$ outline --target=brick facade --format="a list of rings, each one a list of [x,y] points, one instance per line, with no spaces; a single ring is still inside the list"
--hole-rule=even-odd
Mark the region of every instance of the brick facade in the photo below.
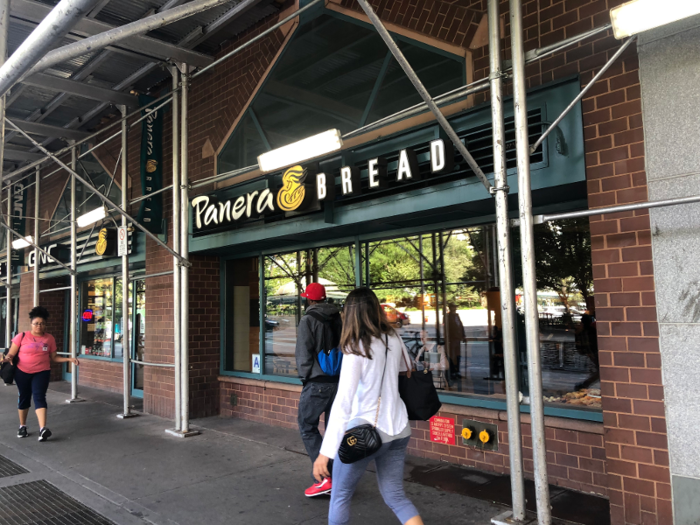
[[[439,416],[453,418],[455,423],[456,446],[430,442],[429,422],[411,422],[412,436],[408,451],[412,455],[442,461],[446,461],[482,470],[505,474],[509,472],[507,418],[506,412],[495,410],[444,404]],[[605,455],[602,424],[558,418],[545,417],[549,483],[561,486],[605,496],[608,488],[605,472]],[[301,386],[221,376],[220,416],[225,417],[237,417],[261,423],[293,429],[297,429],[297,410]],[[499,448],[498,452],[485,452],[461,445],[462,422],[465,418],[498,425]],[[529,475],[533,472],[532,445],[529,414],[521,417],[522,425],[524,468]]]
[[[670,486],[651,255],[650,228],[647,211],[590,218],[595,295],[599,330],[604,419],[604,444],[600,433],[585,433],[547,428],[547,445],[552,481],[560,485],[609,495],[613,524],[663,524],[671,522]],[[633,44],[589,92],[582,102],[589,201],[590,208],[647,200],[643,136],[637,54]],[[468,13],[486,12],[484,0],[418,2],[373,0],[372,5],[384,21],[457,45],[464,45],[467,28],[480,19]],[[545,46],[609,22],[608,9],[620,4],[621,0],[576,1],[528,0],[524,1],[525,50]],[[577,73],[584,87],[619,47],[609,31],[527,66],[529,89]],[[231,385],[222,386],[222,413],[252,418],[248,410],[260,410],[256,403],[263,403],[263,412],[253,417],[286,426],[294,422],[288,391],[264,393],[260,387],[244,386],[237,395],[241,406],[229,409]],[[474,80],[488,77],[488,47],[473,49]],[[412,454],[451,456],[451,451],[434,449],[444,446],[414,439]],[[500,458],[455,458],[492,470],[507,469],[507,462]],[[506,36],[509,32],[508,2],[500,2]],[[530,453],[527,425],[523,426],[525,457]],[[359,6],[352,0],[342,0],[341,6],[360,12]],[[488,92],[475,96],[475,103],[488,102]],[[506,58],[510,52],[510,37],[506,37]],[[525,462],[526,471],[532,472],[531,461]]]

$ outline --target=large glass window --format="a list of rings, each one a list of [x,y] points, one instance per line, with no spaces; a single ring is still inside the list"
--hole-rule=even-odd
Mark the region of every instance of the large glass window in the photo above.
[[[114,202],[121,202],[121,192],[120,188],[114,179],[93,155],[90,154],[78,160],[76,171],[96,188]],[[70,183],[67,183],[52,218],[47,234],[52,234],[68,230],[70,217]],[[76,185],[76,215],[80,216],[100,206],[101,202],[95,194],[78,181]],[[81,151],[87,150],[88,145],[84,145]]]
[[[505,399],[503,344],[495,229],[492,224],[477,227],[453,229],[360,243],[358,255],[354,244],[267,255],[262,258],[262,300],[258,303],[259,269],[258,259],[230,262],[242,268],[236,272],[231,265],[228,275],[233,275],[226,310],[230,331],[226,369],[296,378],[295,350],[297,327],[307,305],[299,295],[308,282],[320,282],[326,286],[328,297],[341,308],[347,295],[359,282],[375,291],[388,318],[403,339],[418,369],[431,369],[438,390],[454,395],[476,395]],[[535,230],[541,357],[545,403],[597,410],[601,405],[598,354],[588,220],[582,219],[538,225]],[[513,257],[519,366],[521,391],[528,394],[527,367],[518,231],[513,229]],[[258,304],[263,308],[264,329],[260,330]]]
[[[256,164],[257,155],[335,127],[345,133],[421,102],[416,90],[373,29],[347,20],[328,15],[322,15],[299,28],[217,158],[220,173]],[[465,80],[464,59],[398,38],[397,43],[432,96],[436,96],[462,86]]]
[[[125,345],[123,338],[123,288],[121,279],[109,277],[83,282],[81,286],[80,338],[79,342],[81,355],[118,359],[122,359]],[[135,344],[137,359],[143,360],[143,350],[145,343],[145,284],[143,279],[129,282],[129,294],[128,298],[129,310],[126,317],[130,331],[130,337]],[[135,388],[141,389],[143,380],[141,364],[135,369],[134,382]],[[136,290],[136,311],[134,311],[134,286]]]
[[[86,282],[82,284],[81,326],[80,333],[80,354],[104,357],[112,357],[113,339],[113,323],[114,319],[113,304],[113,279],[109,278]]]

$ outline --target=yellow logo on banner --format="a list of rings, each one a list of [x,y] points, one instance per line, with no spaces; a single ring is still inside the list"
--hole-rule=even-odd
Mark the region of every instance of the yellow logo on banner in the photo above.
[[[297,165],[288,169],[283,176],[283,186],[277,195],[277,204],[280,209],[287,212],[296,210],[303,203],[305,196],[305,191],[304,182],[308,172],[299,165]]]
[[[156,171],[157,169],[157,165],[158,165],[157,161],[153,159],[149,159],[146,164],[146,172],[148,173],[152,173]]]
[[[95,254],[102,256],[106,251],[108,246],[108,242],[107,238],[108,236],[108,232],[107,228],[102,228],[99,233],[98,240],[95,247]]]

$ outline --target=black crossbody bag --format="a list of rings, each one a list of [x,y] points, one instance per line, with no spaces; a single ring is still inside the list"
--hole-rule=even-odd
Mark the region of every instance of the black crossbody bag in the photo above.
[[[4,362],[0,367],[0,377],[6,385],[12,385],[14,381],[15,370],[18,360],[19,348],[17,353],[12,361],[13,362]],[[20,348],[25,335],[24,331],[20,340],[19,346]],[[9,347],[2,355],[7,355],[9,351]]]
[[[386,358],[381,382],[377,408],[374,425],[368,424],[359,425],[346,431],[340,446],[338,453],[341,463],[350,464],[362,460],[375,453],[381,448],[382,444],[381,438],[376,428],[381,401],[381,395],[383,387],[383,382],[386,370],[386,359],[388,359],[388,336],[385,336]]]

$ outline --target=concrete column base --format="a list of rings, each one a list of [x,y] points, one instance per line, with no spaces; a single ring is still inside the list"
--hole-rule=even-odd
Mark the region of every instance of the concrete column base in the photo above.
[[[180,438],[184,438],[191,437],[201,434],[202,433],[196,430],[190,430],[186,432],[182,432],[181,430],[173,429],[166,429],[165,432],[170,435]]]

